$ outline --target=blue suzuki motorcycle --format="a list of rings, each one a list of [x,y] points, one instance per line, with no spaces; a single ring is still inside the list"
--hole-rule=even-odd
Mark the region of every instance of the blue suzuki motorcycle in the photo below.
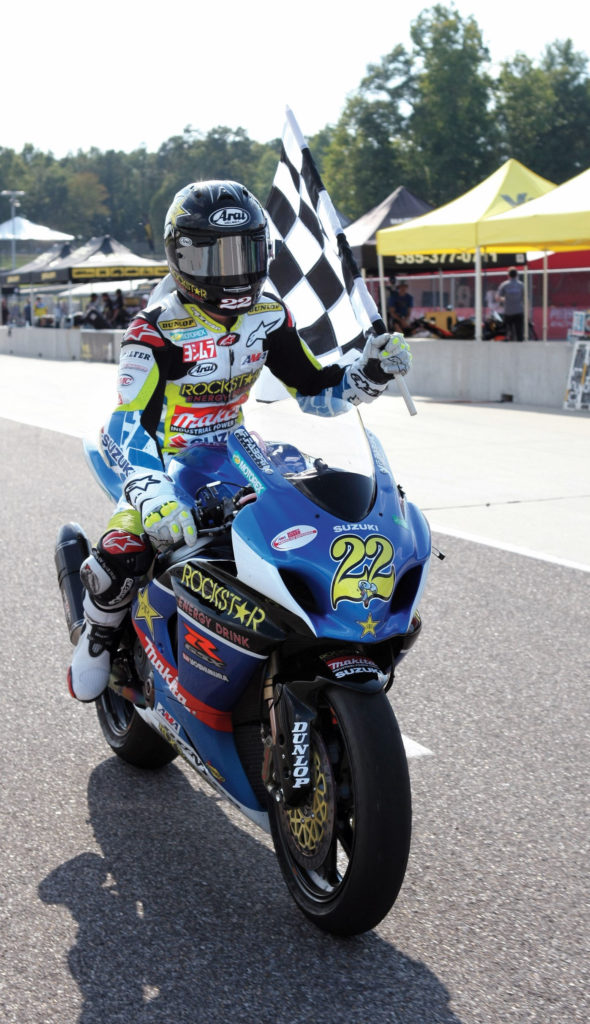
[[[106,691],[95,704],[106,742],[121,759],[141,768],[158,769],[179,755],[250,820],[270,832],[286,885],[299,909],[320,928],[337,935],[353,935],[374,928],[391,909],[402,885],[410,849],[411,801],[408,767],[402,739],[388,695],[396,666],[417,639],[422,625],[417,607],[427,576],[431,552],[430,530],[423,515],[395,482],[379,439],[364,430],[358,410],[342,405],[342,415],[327,418],[305,414],[292,401],[265,406],[250,401],[246,426],[237,427],[225,445],[204,445],[173,460],[168,469],[184,499],[193,501],[198,533],[197,545],[158,554],[132,605]],[[77,570],[91,548],[82,527],[72,522],[61,527],[56,546],[56,563],[71,640],[76,643],[82,623],[82,589]],[[110,464],[106,446],[86,444],[87,457],[98,481],[115,502],[122,484]]]

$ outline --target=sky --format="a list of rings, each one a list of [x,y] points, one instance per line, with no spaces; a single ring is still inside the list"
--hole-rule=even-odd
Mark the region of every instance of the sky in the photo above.
[[[7,0],[0,14],[0,146],[20,152],[27,143],[58,158],[92,148],[131,151],[144,146],[151,153],[173,135],[181,135],[187,126],[204,133],[217,126],[243,127],[251,139],[264,143],[281,136],[287,105],[292,110],[305,137],[338,120],[349,95],[356,92],[369,64],[376,63],[398,43],[410,48],[409,28],[421,11],[433,3],[374,0],[354,6],[329,0],[241,0],[166,2],[151,0],[101,0],[93,4],[69,0],[47,2]],[[571,37],[576,50],[590,54],[590,44],[579,0],[561,0],[555,7],[532,0],[459,0],[453,5],[463,18],[474,15],[492,58],[492,72],[518,51],[538,61],[547,43]]]

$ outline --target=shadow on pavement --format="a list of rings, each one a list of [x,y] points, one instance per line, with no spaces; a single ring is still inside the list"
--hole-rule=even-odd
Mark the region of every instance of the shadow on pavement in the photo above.
[[[238,1020],[262,1022],[362,1022],[397,1024],[461,1024],[448,1007],[448,991],[423,963],[409,959],[373,933],[342,941],[314,929],[291,902],[272,852],[222,814],[217,796],[202,793],[175,764],[158,773],[140,772],[111,757],[92,772],[88,789],[90,821],[103,854],[85,852],[58,867],[42,881],[38,890],[44,903],[65,905],[78,923],[77,943],[69,952],[67,963],[84,999],[79,1024],[156,1024],[224,1024]]]

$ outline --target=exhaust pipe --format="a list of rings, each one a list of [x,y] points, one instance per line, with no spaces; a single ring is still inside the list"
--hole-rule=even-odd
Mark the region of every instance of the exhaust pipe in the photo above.
[[[84,621],[83,602],[84,590],[79,573],[81,565],[91,552],[91,547],[88,539],[81,526],[76,523],[67,523],[62,526],[58,533],[55,549],[55,563],[57,571],[58,581],[63,603],[66,621],[71,642],[75,647],[78,641]]]

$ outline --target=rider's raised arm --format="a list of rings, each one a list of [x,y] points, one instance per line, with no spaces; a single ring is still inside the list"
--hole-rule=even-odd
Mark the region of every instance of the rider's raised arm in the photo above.
[[[323,415],[336,415],[343,411],[342,402],[358,405],[371,402],[388,389],[394,375],[404,375],[410,367],[411,356],[407,342],[399,334],[370,337],[361,353],[346,368],[336,363],[323,367],[299,335],[290,314],[278,329],[267,336],[266,343],[267,354],[266,366],[287,388],[296,399],[303,411]]]

